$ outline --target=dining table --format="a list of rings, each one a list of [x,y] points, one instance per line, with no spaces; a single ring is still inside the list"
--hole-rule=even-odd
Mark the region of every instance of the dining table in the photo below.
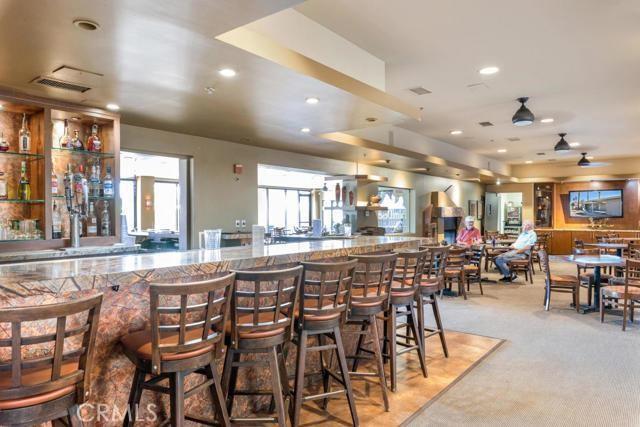
[[[616,243],[600,242],[595,243],[584,243],[584,247],[593,247],[601,249],[615,249],[617,257],[621,257],[624,250],[628,249],[629,245],[628,243]]]
[[[620,256],[614,255],[601,254],[599,255],[574,255],[566,256],[564,259],[577,265],[584,268],[593,268],[594,272],[594,296],[592,301],[592,305],[581,305],[581,312],[585,314],[593,312],[598,312],[600,308],[601,271],[602,267],[625,267],[625,259]]]

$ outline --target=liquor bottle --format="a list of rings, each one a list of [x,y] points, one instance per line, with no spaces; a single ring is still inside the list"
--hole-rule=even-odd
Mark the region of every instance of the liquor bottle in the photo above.
[[[19,183],[19,194],[21,200],[31,200],[31,192],[30,183],[27,176],[26,161],[21,161],[21,175]]]
[[[82,184],[82,180],[84,177],[84,169],[83,165],[79,165],[77,170],[73,177],[74,189],[74,193],[75,193],[77,198],[81,198],[82,196],[83,191]]]
[[[0,200],[4,200],[8,199],[8,188],[5,173],[1,171],[0,172]]]
[[[59,182],[58,177],[53,169],[52,168],[51,175],[51,187],[52,195],[57,196],[59,192]]]
[[[4,152],[9,151],[10,147],[10,146],[6,140],[4,138],[3,132],[0,132],[0,152]]]
[[[100,179],[98,174],[96,165],[94,164],[91,168],[91,174],[89,180],[89,195],[92,197],[100,197]]]
[[[106,169],[106,173],[102,183],[103,185],[103,194],[105,198],[109,198],[114,197],[114,187],[113,180],[111,174],[111,167],[107,165]]]
[[[59,146],[62,148],[68,149],[72,149],[72,139],[69,133],[68,121],[65,118],[64,123],[64,132],[59,141]]]
[[[30,132],[27,127],[26,116],[25,112],[23,114],[22,125],[21,129],[19,133],[19,153],[29,153],[31,149],[31,139]]]
[[[104,201],[103,204],[103,210],[101,214],[101,235],[104,236],[109,236],[110,234],[110,222],[109,213],[108,209],[109,203],[108,201]]]
[[[84,146],[79,136],[79,132],[78,130],[74,130],[73,138],[71,140],[71,144],[73,149],[76,150],[84,150]]]
[[[97,196],[99,197],[103,197],[103,184],[101,178],[101,167],[99,163],[97,163],[96,166],[96,175],[98,180],[97,185]]]
[[[97,218],[95,212],[94,202],[90,202],[89,205],[88,212],[86,220],[86,236],[91,237],[97,236],[98,232],[97,225]]]
[[[52,239],[58,239],[62,238],[62,220],[60,210],[55,200],[53,204],[52,221]]]
[[[91,130],[91,135],[87,140],[87,150],[89,151],[96,152],[100,152],[101,150],[101,142],[98,136],[98,126],[97,124],[93,124]]]

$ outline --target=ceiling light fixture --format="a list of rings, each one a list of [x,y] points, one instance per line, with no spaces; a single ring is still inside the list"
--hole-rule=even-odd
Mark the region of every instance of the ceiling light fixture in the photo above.
[[[463,131],[461,130],[451,130],[450,133],[452,135],[459,135],[463,133]]]
[[[120,108],[117,104],[113,103],[108,103],[106,106],[107,109],[113,111],[118,111]]]
[[[497,73],[501,70],[498,67],[494,66],[488,66],[479,70],[479,73],[482,75],[492,75]]]
[[[524,164],[531,164],[534,162],[530,160],[528,160],[524,162],[526,163]]]
[[[545,124],[549,123],[553,123],[554,121],[554,119],[552,118],[544,118],[540,120],[541,123],[545,123]]]
[[[309,97],[305,99],[305,102],[308,104],[314,105],[319,103],[319,98],[315,97]]]
[[[590,160],[586,157],[587,152],[584,152],[580,154],[582,154],[582,158],[578,161],[577,165],[581,167],[587,167],[591,164]]]
[[[507,151],[507,149],[501,148],[503,149],[498,149],[497,152],[500,153],[506,153]]]
[[[101,27],[100,26],[97,22],[85,19],[78,19],[73,21],[73,24],[78,28],[89,31],[93,31],[97,30]]]
[[[501,185],[501,180],[498,178],[496,181],[496,185],[498,186]]]
[[[236,76],[236,74],[237,74],[235,70],[231,68],[223,68],[222,70],[221,68],[218,72],[221,76],[229,78]]]
[[[299,130],[303,133],[308,133],[310,132],[310,128],[306,127],[302,128]]]
[[[4,109],[4,105],[2,104],[0,104],[0,110],[3,110]]]
[[[571,150],[571,147],[564,137],[568,134],[565,133],[560,133],[558,134],[561,138],[556,144],[554,147],[554,151],[558,152]]]
[[[525,105],[529,98],[527,97],[521,97],[516,100],[521,103],[520,107],[512,117],[512,123],[516,126],[529,126],[534,122],[535,118],[534,114],[528,109]]]
[[[570,147],[573,147],[571,148],[576,147],[577,147],[581,145],[580,142],[571,142],[569,143]]]

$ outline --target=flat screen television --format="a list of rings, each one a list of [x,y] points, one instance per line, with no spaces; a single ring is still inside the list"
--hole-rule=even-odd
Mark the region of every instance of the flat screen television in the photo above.
[[[623,217],[623,191],[619,189],[614,190],[569,191],[569,203],[570,217],[585,218],[619,218]]]

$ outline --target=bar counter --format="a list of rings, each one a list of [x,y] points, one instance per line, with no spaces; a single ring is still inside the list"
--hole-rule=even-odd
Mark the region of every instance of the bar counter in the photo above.
[[[359,237],[347,240],[330,240],[269,245],[236,247],[216,250],[196,250],[181,252],[112,256],[106,257],[19,263],[0,265],[0,307],[39,305],[83,297],[100,292],[104,294],[94,358],[90,402],[110,404],[121,412],[125,409],[135,367],[123,354],[118,341],[125,334],[148,327],[149,315],[148,283],[153,282],[167,282],[174,283],[201,278],[231,269],[248,269],[280,266],[285,267],[304,260],[316,260],[388,250],[416,247],[427,239],[416,237]],[[210,399],[204,394],[187,399],[186,410],[210,415]],[[144,393],[141,405],[144,409],[146,403],[155,403],[163,414],[168,414],[168,402],[151,393]],[[244,380],[261,386],[267,372],[245,375]],[[238,406],[242,410],[256,410],[256,403],[247,401]],[[0,320],[0,338],[8,338],[8,332]],[[38,325],[38,331],[42,332],[48,325]],[[0,360],[8,355],[0,354]]]

